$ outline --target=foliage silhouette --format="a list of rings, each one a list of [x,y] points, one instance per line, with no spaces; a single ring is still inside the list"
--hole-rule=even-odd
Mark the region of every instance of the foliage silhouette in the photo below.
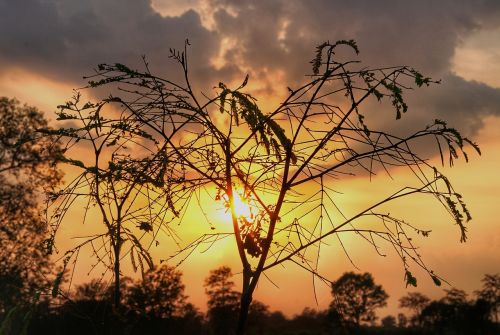
[[[80,103],[80,94],[59,109],[59,118],[68,124],[53,132],[66,140],[68,150],[64,160],[83,172],[62,191],[54,194],[53,226],[57,228],[77,197],[85,197],[100,213],[106,232],[90,238],[65,255],[66,265],[83,245],[92,247],[100,264],[112,271],[115,279],[115,306],[119,301],[120,260],[128,253],[134,265],[138,259],[152,265],[148,250],[162,229],[174,237],[173,226],[182,223],[186,210],[198,207],[203,214],[206,203],[199,198],[207,193],[231,213],[232,232],[220,231],[208,220],[213,232],[204,234],[189,244],[180,247],[176,257],[182,261],[199,247],[214,244],[223,238],[233,235],[242,267],[242,282],[237,333],[244,333],[252,297],[262,274],[269,269],[289,261],[311,272],[314,278],[330,283],[320,272],[318,259],[325,240],[336,236],[343,247],[341,235],[353,233],[370,243],[379,254],[383,243],[392,246],[403,263],[407,285],[416,286],[417,280],[411,272],[412,265],[423,268],[437,286],[441,284],[439,276],[426,266],[414,244],[414,235],[429,236],[429,231],[388,214],[384,208],[391,203],[416,194],[428,195],[442,204],[459,228],[461,242],[466,240],[466,222],[472,218],[464,202],[448,180],[415,146],[426,138],[434,140],[444,165],[445,155],[451,165],[462,154],[467,161],[466,146],[479,152],[478,146],[441,120],[436,120],[421,130],[405,135],[397,135],[371,124],[373,118],[399,119],[409,110],[403,96],[406,89],[430,85],[435,82],[408,66],[377,68],[364,67],[359,61],[341,59],[336,53],[338,48],[352,49],[356,54],[360,51],[353,40],[345,40],[335,43],[324,42],[317,48],[311,74],[303,85],[289,90],[289,94],[275,110],[265,114],[252,95],[244,91],[249,78],[235,89],[221,82],[213,96],[196,94],[189,76],[187,41],[183,51],[171,50],[171,58],[179,64],[184,78],[180,83],[152,74],[145,60],[143,70],[132,69],[122,64],[100,64],[90,79],[88,88],[106,88],[111,94],[97,103]],[[407,167],[417,182],[376,200],[362,210],[350,216],[342,212],[329,185],[333,179],[365,174],[371,177],[380,170],[389,173],[394,167]],[[361,108],[370,101],[392,110],[391,114],[372,115]],[[248,216],[239,214],[234,201],[239,196],[251,209]],[[89,153],[83,161],[75,158],[75,150],[79,148]],[[369,229],[362,223],[371,221]]]
[[[79,200],[84,208],[83,221],[96,214],[104,230],[87,236],[77,245],[63,254],[62,258],[63,266],[54,284],[54,294],[58,292],[61,277],[69,264],[76,263],[81,249],[87,247],[92,251],[97,260],[91,271],[99,267],[104,268],[103,274],[110,270],[114,277],[113,296],[114,307],[118,309],[122,301],[121,282],[121,261],[124,256],[128,256],[135,272],[139,270],[144,275],[147,270],[155,268],[148,250],[153,243],[159,244],[156,238],[164,220],[166,208],[161,205],[170,206],[170,193],[175,190],[163,190],[157,187],[157,182],[149,183],[152,179],[148,174],[150,168],[155,169],[159,156],[166,157],[159,151],[152,157],[134,159],[127,152],[127,146],[141,139],[155,143],[147,134],[127,124],[125,120],[106,120],[100,115],[105,103],[92,104],[88,102],[81,110],[78,105],[80,96],[77,92],[73,100],[60,107],[58,114],[58,120],[69,122],[69,127],[55,130],[46,130],[47,134],[59,137],[64,144],[64,155],[60,161],[81,170],[78,175],[63,188],[49,194],[49,207],[51,211],[51,225],[54,231],[52,242],[70,207],[71,209]],[[75,149],[77,155],[81,155],[80,149],[87,151],[83,157],[86,162],[66,157]],[[154,213],[150,212],[153,207],[158,210]],[[149,143],[141,143],[145,147]]]
[[[488,324],[485,325],[484,318],[489,312],[480,305],[472,305],[467,303],[455,305],[447,302],[444,299],[439,301],[433,301],[423,310],[421,315],[422,325],[426,332],[438,334],[486,334],[490,333],[485,328]]]
[[[142,281],[137,282],[127,288],[126,299],[126,307],[148,318],[170,318],[182,315],[186,304],[186,297],[183,292],[185,288],[181,281],[181,273],[168,265],[164,265],[158,268],[148,271],[145,275]]]
[[[230,334],[234,333],[234,329],[237,322],[241,293],[234,289],[235,285],[232,279],[233,274],[230,268],[225,265],[211,271],[205,281],[205,291],[208,297],[207,306],[208,307],[207,314],[208,325],[213,334]],[[274,331],[283,330],[279,328],[285,327],[286,319],[281,312],[277,312],[271,313],[268,306],[256,300],[250,304],[247,327],[247,333],[252,334],[273,334]]]
[[[79,285],[75,288],[74,293],[72,298],[75,300],[95,300],[100,301],[105,300],[112,301],[112,293],[109,289],[107,283],[106,283],[100,279],[93,278],[90,282]]]
[[[330,308],[339,312],[350,327],[354,325],[357,329],[363,323],[373,324],[376,320],[375,309],[386,306],[388,297],[382,286],[375,284],[372,276],[368,273],[358,274],[351,272],[346,272],[338,279],[332,283],[332,291],[333,299]]]
[[[500,304],[500,274],[485,274],[482,280],[483,286],[481,290],[475,291],[476,296],[480,299],[486,301],[490,305],[491,309],[491,319],[497,323],[499,322]]]
[[[150,276],[147,282],[125,278],[122,282],[124,300],[120,312],[113,308],[113,282],[104,283],[95,280],[77,287],[73,296],[61,304],[41,300],[32,311],[30,323],[18,315],[10,320],[10,324],[3,324],[1,328],[4,334],[20,334],[25,327],[25,334],[162,334],[213,334],[220,330],[217,334],[231,333],[234,329],[226,328],[214,329],[209,309],[205,318],[194,306],[186,302],[182,289],[180,294],[169,295],[182,298],[173,300],[171,306],[166,308],[156,308],[154,313],[145,314],[141,304],[137,310],[135,303],[128,305],[130,288],[149,284],[155,289],[164,284],[166,277],[173,277],[173,281],[179,283],[173,287],[183,287],[180,272],[169,267],[163,267],[154,270],[165,274]],[[288,335],[359,334],[482,334],[489,335],[497,334],[500,329],[500,324],[491,321],[491,306],[484,299],[469,300],[456,297],[464,296],[460,290],[452,289],[441,299],[427,303],[417,319],[423,321],[420,325],[406,327],[403,314],[399,314],[396,326],[396,318],[389,316],[381,320],[381,324],[363,323],[357,328],[349,327],[342,315],[336,309],[320,310],[306,308],[299,314],[287,319],[279,310],[271,312],[267,306],[255,301],[251,304],[248,322],[247,333],[253,335],[284,334]],[[217,296],[218,308],[225,301],[233,304],[232,323],[236,323],[238,301],[234,299],[225,299],[220,296],[238,295],[230,283],[230,268],[222,267],[211,272],[210,279],[221,278],[224,285],[212,284],[211,296]]]
[[[61,304],[41,305],[30,325],[28,334],[45,334],[49,333],[58,334],[155,334],[161,333],[196,334],[206,334],[203,316],[193,305],[187,302],[180,272],[165,265],[145,273],[145,279],[133,280],[127,277],[122,278],[121,286],[123,300],[119,310],[113,306],[114,292],[113,283],[108,283],[95,279],[87,283],[77,286],[73,295]]]
[[[60,182],[61,175],[54,165],[60,150],[55,140],[39,136],[38,129],[47,127],[47,122],[42,113],[36,108],[21,104],[16,100],[0,96],[0,255],[0,322],[16,305],[16,311],[19,312],[39,299],[40,293],[48,289],[51,272],[51,262],[48,258],[46,240],[49,236],[43,210],[43,191],[52,189]]]
[[[426,296],[418,292],[410,292],[404,296],[399,299],[399,308],[406,308],[410,309],[413,313],[410,317],[410,321],[413,326],[419,327],[421,322],[420,322],[419,318],[422,312],[425,308],[430,302],[430,299]]]
[[[395,328],[397,325],[397,321],[395,317],[391,315],[389,315],[381,319],[381,325],[386,328]]]
[[[399,328],[405,328],[408,324],[408,319],[405,314],[401,313],[398,313],[397,318],[397,324]]]
[[[497,334],[500,329],[500,325],[491,321],[490,318],[492,307],[489,303],[479,297],[477,300],[467,300],[467,294],[462,290],[452,288],[445,291],[445,296],[438,300],[431,301],[419,293],[415,293],[401,298],[400,302],[404,303],[405,307],[412,308],[415,312],[411,320],[418,320],[418,322],[413,321],[409,330],[424,334]]]
[[[205,291],[208,297],[207,305],[208,307],[207,315],[213,334],[231,334],[236,325],[237,320],[239,303],[240,297],[240,293],[234,290],[235,285],[231,278],[233,275],[231,269],[228,267],[224,266],[211,271],[205,282]]]

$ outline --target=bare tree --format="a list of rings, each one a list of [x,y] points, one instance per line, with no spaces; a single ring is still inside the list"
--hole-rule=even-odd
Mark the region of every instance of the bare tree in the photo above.
[[[81,237],[81,242],[62,255],[63,267],[55,282],[53,294],[57,294],[65,270],[71,264],[76,264],[80,250],[85,247],[90,248],[97,259],[91,270],[104,265],[104,273],[110,270],[114,278],[114,289],[113,300],[116,308],[121,304],[121,259],[128,255],[135,271],[140,269],[143,277],[148,268],[153,269],[153,262],[148,250],[152,244],[159,244],[157,237],[161,230],[169,231],[170,227],[163,225],[169,211],[175,216],[179,215],[173,204],[173,197],[178,201],[186,201],[184,190],[176,188],[175,182],[170,182],[164,187],[168,175],[177,171],[167,170],[167,158],[166,153],[155,139],[146,132],[136,127],[133,120],[122,113],[116,114],[116,119],[103,117],[108,100],[96,104],[88,103],[83,106],[79,106],[80,94],[76,93],[73,100],[59,107],[58,119],[69,124],[56,130],[46,130],[49,134],[59,136],[65,144],[64,155],[61,161],[79,169],[77,176],[60,190],[49,194],[51,213],[50,221],[53,233],[50,244],[54,243],[56,233],[69,210],[79,202],[84,208],[83,221],[89,221],[88,217],[97,216],[105,231]],[[79,159],[73,159],[71,155],[76,155]]]
[[[202,245],[210,245],[227,236],[233,236],[242,266],[242,287],[238,333],[243,333],[254,290],[264,271],[287,262],[292,262],[312,273],[314,278],[329,282],[319,271],[318,260],[322,246],[327,238],[353,233],[370,243],[378,253],[382,243],[390,244],[399,256],[404,268],[407,284],[416,285],[416,279],[410,270],[412,264],[425,269],[438,286],[441,280],[425,264],[416,250],[411,235],[427,236],[429,232],[383,211],[384,206],[406,197],[421,194],[435,198],[451,214],[461,233],[461,242],[466,240],[465,222],[470,220],[470,215],[460,195],[456,193],[447,178],[436,169],[417,147],[426,137],[434,141],[444,163],[445,154],[451,164],[459,155],[467,144],[479,152],[479,147],[439,119],[418,131],[402,135],[367,122],[375,118],[401,118],[408,108],[403,96],[405,90],[435,83],[408,66],[370,69],[357,61],[340,59],[335,52],[340,46],[359,52],[353,40],[318,45],[310,74],[302,86],[289,89],[288,96],[273,111],[265,113],[260,109],[255,98],[244,91],[249,76],[235,89],[221,83],[213,96],[195,93],[189,75],[187,43],[183,51],[171,50],[171,57],[180,64],[184,77],[182,83],[152,75],[145,60],[145,70],[135,70],[121,64],[101,64],[89,81],[89,88],[106,86],[111,95],[98,103],[82,104],[77,100],[61,107],[60,117],[83,122],[84,126],[75,130],[67,126],[58,132],[73,145],[79,145],[96,158],[91,165],[68,158],[67,162],[84,169],[81,178],[92,191],[86,193],[100,209],[108,232],[91,240],[106,236],[110,240],[102,243],[102,248],[115,256],[106,263],[114,265],[114,276],[119,279],[119,260],[133,246],[145,260],[148,249],[135,241],[133,228],[125,228],[127,219],[134,226],[156,227],[153,231],[168,229],[181,222],[185,211],[198,206],[203,214],[204,204],[199,201],[201,194],[208,194],[231,212],[232,233],[213,231],[180,248],[178,255],[182,260]],[[332,180],[365,174],[369,176],[385,171],[388,175],[394,167],[407,167],[418,183],[381,198],[354,215],[346,215],[338,208],[331,184]],[[361,107],[378,101],[381,107],[392,109],[393,113],[372,116]],[[79,182],[70,191],[60,193],[67,198],[79,192]],[[135,211],[129,211],[126,203],[142,205]],[[104,213],[115,205],[113,218]],[[104,158],[102,152],[106,148],[113,152]],[[125,240],[131,241],[128,248],[122,247]],[[135,194],[148,201],[136,201]],[[82,138],[91,145],[80,145]],[[153,234],[147,228],[145,234]]]

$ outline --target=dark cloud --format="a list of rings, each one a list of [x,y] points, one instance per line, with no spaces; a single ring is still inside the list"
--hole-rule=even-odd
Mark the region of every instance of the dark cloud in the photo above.
[[[417,100],[413,101],[413,105],[423,111],[427,110],[432,111],[437,118],[447,121],[451,126],[462,129],[468,136],[472,135],[483,126],[483,120],[485,116],[500,114],[500,90],[475,81],[467,81],[460,77],[451,74],[443,77],[443,84],[436,86],[426,91],[423,95],[424,99]]]
[[[245,72],[251,72],[252,79],[264,79],[267,83],[264,87],[282,92],[284,87],[298,84],[310,70],[309,60],[313,58],[314,47],[325,40],[356,39],[361,51],[360,59],[370,66],[411,65],[433,77],[443,79],[443,85],[426,91],[424,101],[416,98],[411,99],[419,113],[415,117],[429,120],[437,117],[449,119],[470,134],[480,127],[483,116],[500,114],[499,100],[500,91],[478,83],[464,80],[451,73],[451,61],[456,50],[467,36],[481,29],[500,27],[500,0],[457,1],[449,0],[435,1],[427,0],[408,2],[393,0],[360,0],[353,2],[334,0],[295,1],[285,0],[266,1],[204,0],[205,8],[212,8],[213,21],[212,31],[203,26],[197,11],[191,9],[178,16],[168,16],[168,6],[160,5],[167,16],[158,15],[147,0],[126,1],[120,0],[0,0],[0,68],[15,65],[64,81],[75,82],[101,62],[122,62],[132,66],[139,64],[141,55],[146,54],[155,71],[171,76],[174,72],[168,57],[170,47],[182,48],[185,37],[191,40],[190,63],[195,79],[204,89],[232,78],[242,78]],[[235,46],[225,53],[226,66],[218,69],[213,67],[211,60],[218,56],[223,38],[232,40]],[[273,76],[277,71],[284,74],[286,82],[275,83]]]
[[[253,66],[284,66],[294,64],[291,76],[295,78],[298,65],[301,75],[305,69],[303,64],[311,57],[313,47],[326,40],[355,39],[361,48],[363,58],[376,65],[390,65],[411,63],[423,71],[439,72],[448,69],[456,46],[470,33],[485,26],[500,25],[500,1],[434,1],[404,2],[392,0],[372,1],[368,0],[352,2],[326,0],[304,1],[255,1],[213,0],[214,6],[230,9],[231,15],[221,8],[215,15],[219,33],[238,39],[239,54]]]
[[[325,40],[356,39],[361,51],[360,59],[372,67],[398,65],[410,65],[437,79],[443,79],[442,85],[420,93],[419,98],[411,97],[416,112],[412,118],[431,120],[435,118],[448,119],[459,128],[471,135],[481,126],[482,117],[489,114],[500,115],[500,90],[476,83],[466,81],[451,73],[451,63],[456,49],[466,37],[478,30],[500,26],[500,2],[491,0],[463,1],[429,1],[407,2],[391,0],[373,1],[368,0],[351,2],[326,0],[304,1],[256,1],[212,0],[215,6],[229,10],[220,9],[215,15],[216,26],[219,32],[238,41],[238,48],[227,54],[228,62],[237,59],[253,69],[268,67],[283,70],[287,75],[287,83],[299,82],[305,73],[310,73],[310,65],[307,61],[313,58],[314,47]]]
[[[190,55],[193,70],[200,79],[206,78],[213,70],[207,60],[219,50],[218,36],[202,26],[199,15],[191,10],[178,17],[162,17],[151,8],[149,1],[94,0],[90,1],[68,0],[61,1],[33,0],[0,0],[0,46],[0,64],[21,66],[59,80],[76,81],[85,74],[89,74],[98,63],[111,62],[119,62],[132,65],[140,63],[141,55],[146,55],[155,70],[164,73],[171,69],[168,65],[174,63],[168,60],[169,48],[183,48],[185,39],[189,38],[192,44]]]

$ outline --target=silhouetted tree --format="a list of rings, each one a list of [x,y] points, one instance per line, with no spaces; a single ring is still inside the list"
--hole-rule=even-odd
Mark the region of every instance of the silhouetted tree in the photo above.
[[[386,328],[395,328],[397,324],[397,321],[395,317],[391,315],[387,315],[387,316],[381,319],[381,325]]]
[[[482,289],[475,291],[476,296],[480,299],[486,301],[490,305],[491,309],[491,315],[492,319],[497,323],[499,322],[500,304],[500,274],[487,274],[482,278],[483,285]]]
[[[445,329],[453,322],[454,318],[454,308],[442,301],[432,301],[425,307],[420,316],[423,328],[444,333]]]
[[[332,290],[333,300],[330,305],[330,308],[338,311],[348,323],[358,327],[363,323],[368,323],[373,324],[376,319],[375,311],[377,308],[386,306],[388,295],[380,285],[376,285],[370,273],[357,274],[352,272],[346,272],[338,279],[332,283]]]
[[[255,302],[253,302],[250,309],[249,318],[249,334],[270,334],[285,334],[287,329],[290,328],[290,322],[284,315],[281,311],[277,311],[269,312],[262,320],[262,314],[258,319],[252,311]]]
[[[441,300],[447,304],[456,306],[465,305],[468,303],[467,294],[464,290],[461,290],[456,288],[453,288],[449,289],[445,289],[445,295]]]
[[[113,307],[113,286],[108,280],[108,282],[95,278],[89,282],[76,285],[75,289],[68,295],[64,294],[51,299],[50,305],[39,309],[30,325],[30,330],[27,334],[72,334],[77,335],[82,334],[130,334],[130,330],[137,321],[136,315],[127,314],[127,311],[123,309],[118,310]],[[123,291],[133,281],[129,278],[125,276],[121,282]],[[72,274],[67,271],[67,275],[62,280],[61,285],[67,284],[68,276]]]
[[[180,271],[171,266],[165,264],[160,267],[148,271],[144,276],[142,280],[139,280],[130,285],[124,290],[125,300],[124,305],[130,310],[129,314],[135,314],[139,316],[138,322],[134,325],[132,334],[156,334],[160,332],[186,334],[200,334],[203,324],[203,318],[199,311],[191,304],[186,302],[187,298],[184,292],[185,287],[182,281],[182,275]]]
[[[467,299],[467,294],[462,290],[454,288],[445,290],[446,293],[444,297],[438,301],[433,301],[426,306],[422,311],[421,316],[422,324],[427,328],[439,331],[443,331],[450,328],[458,328],[458,324],[462,322],[468,304]]]
[[[113,296],[112,286],[96,280],[77,286],[71,300],[66,301],[60,306],[44,304],[38,305],[26,334],[86,334],[90,333],[105,334],[134,334],[141,335],[166,333],[171,334],[229,334],[233,332],[231,324],[236,322],[239,293],[235,291],[230,268],[222,267],[211,272],[211,287],[206,288],[220,305],[233,305],[232,311],[224,316],[232,319],[229,323],[219,319],[217,325],[204,322],[203,316],[193,305],[180,298],[174,313],[170,307],[162,317],[157,312],[141,313],[131,310],[127,313],[117,314],[111,303]],[[270,312],[268,306],[256,301],[252,302],[248,318],[247,333],[251,335],[272,335],[276,334],[299,335],[311,335],[336,334],[340,335],[359,334],[450,334],[462,334],[493,335],[498,334],[498,328],[490,319],[491,308],[488,302],[480,298],[475,301],[468,300],[464,291],[450,288],[442,299],[430,301],[420,294],[409,294],[401,298],[400,302],[407,307],[417,311],[425,304],[420,316],[421,324],[419,328],[407,327],[407,320],[405,314],[399,313],[396,318],[390,315],[381,320],[381,326],[367,325],[353,328],[353,322],[349,322],[337,309],[319,310],[307,308],[289,320],[280,311]],[[168,276],[175,277],[169,281],[180,282],[180,272],[166,265],[164,271],[170,275],[154,276],[153,287],[160,285]],[[133,282],[125,276],[122,282],[125,301],[123,305],[128,306],[126,302],[131,288],[146,284],[140,280]],[[16,325],[8,324],[0,326],[0,333],[6,329],[16,334],[22,332],[21,322]],[[148,300],[150,295],[143,292],[141,296]],[[154,301],[143,305],[155,305]],[[165,294],[168,298],[173,295]]]
[[[437,301],[432,301],[422,310],[420,318],[423,328],[433,334],[495,334],[495,329],[489,320],[489,315],[490,311],[489,306],[484,300],[470,301],[467,298],[467,294],[462,290],[453,288],[449,290],[445,290],[446,294],[443,298]]]
[[[206,334],[203,316],[194,305],[187,303],[181,278],[181,273],[170,266],[165,265],[145,273],[145,278],[134,281],[128,277],[124,277],[120,280],[123,301],[120,309],[113,308],[114,288],[112,283],[106,283],[98,279],[94,279],[89,282],[76,287],[70,299],[66,299],[60,306],[54,306],[40,312],[31,326],[30,334],[45,334],[50,333],[59,334],[136,334],[145,335],[162,333],[175,334]]]
[[[107,300],[111,301],[111,297],[109,295],[109,285],[100,279],[94,278],[90,282],[81,284],[76,287],[73,296],[73,300]]]
[[[140,270],[143,274],[154,266],[148,249],[153,245],[160,245],[157,236],[162,228],[167,231],[171,228],[163,227],[165,222],[170,220],[167,212],[174,216],[179,215],[173,206],[173,199],[177,197],[183,198],[185,193],[170,184],[165,188],[161,187],[168,178],[164,151],[158,147],[159,143],[146,132],[137,128],[126,119],[110,120],[104,118],[107,102],[79,106],[80,95],[76,93],[73,101],[60,106],[57,115],[63,126],[59,129],[47,131],[47,133],[60,138],[65,147],[61,163],[67,164],[78,172],[77,176],[57,191],[50,193],[50,213],[51,223],[54,228],[53,240],[69,209],[77,203],[83,206],[83,221],[91,215],[95,215],[102,227],[93,227],[97,232],[88,234],[85,239],[80,238],[78,244],[66,251],[63,257],[63,272],[69,264],[76,262],[81,249],[86,248],[91,251],[96,259],[93,269],[104,266],[104,273],[109,271],[113,276],[113,302],[116,309],[122,301],[121,283],[121,263],[124,255],[127,255],[135,272]],[[58,289],[57,279],[53,291]],[[86,151],[83,156],[78,148]]]
[[[288,331],[283,333],[300,334],[322,334],[328,332],[334,328],[333,324],[335,321],[329,318],[328,311],[319,311],[311,308],[305,307],[301,313],[294,316],[289,322],[290,325]]]
[[[234,283],[231,279],[233,275],[231,269],[223,265],[222,267],[212,270],[205,281],[205,291],[208,297],[208,300],[207,304],[208,308],[207,314],[210,326],[214,334],[232,334],[237,321],[240,293],[234,290]]]
[[[183,314],[186,303],[186,297],[184,293],[185,286],[182,282],[181,276],[181,272],[170,266],[166,265],[148,271],[144,276],[143,279],[134,283],[128,287],[126,294],[126,304],[128,308],[149,318],[167,318],[178,317]]]
[[[200,334],[208,334],[205,321],[204,316],[194,305],[190,303],[186,303],[183,307],[181,313],[181,317],[179,321],[179,325],[177,326],[180,331],[177,333],[182,334],[191,334],[195,335]]]
[[[0,97],[0,262],[0,320],[14,306],[22,306],[37,300],[37,292],[47,289],[51,270],[46,241],[48,237],[48,229],[43,213],[43,191],[52,189],[60,180],[61,176],[54,164],[60,152],[57,142],[52,139],[41,136],[38,130],[47,127],[47,122],[42,113],[37,108],[19,104],[17,100]]]
[[[343,316],[338,310],[330,308],[328,308],[326,312],[326,317],[327,325],[326,329],[328,330],[328,333],[340,334],[345,335],[343,334],[348,334],[349,328],[350,325],[346,324],[345,320]]]
[[[405,328],[407,326],[408,322],[406,315],[402,313],[398,313],[397,316],[397,326],[400,328]]]
[[[371,125],[362,106],[371,100],[389,108],[396,120],[409,110],[403,96],[407,88],[431,85],[433,81],[410,67],[369,68],[356,61],[341,58],[335,51],[341,47],[348,47],[358,54],[356,42],[343,40],[335,43],[326,42],[318,46],[312,65],[312,72],[305,83],[289,90],[288,96],[271,112],[264,114],[254,97],[244,91],[249,76],[235,89],[220,83],[212,96],[195,93],[189,77],[187,42],[183,51],[172,50],[171,57],[180,64],[184,80],[176,82],[152,74],[145,60],[143,72],[120,64],[100,64],[88,83],[91,88],[106,86],[113,93],[98,103],[79,103],[79,96],[60,108],[59,117],[72,122],[57,132],[72,144],[83,143],[80,147],[90,148],[92,160],[83,162],[67,154],[67,162],[82,169],[81,178],[58,201],[68,204],[76,195],[73,188],[90,187],[92,200],[100,209],[107,232],[95,239],[105,238],[103,245],[111,244],[113,264],[105,264],[113,270],[118,289],[121,253],[133,247],[143,259],[149,260],[148,245],[141,242],[132,226],[141,227],[150,242],[165,222],[182,222],[183,213],[190,205],[204,207],[204,203],[189,200],[204,191],[230,210],[232,225],[232,233],[216,231],[201,236],[178,252],[188,254],[201,245],[212,245],[223,237],[233,235],[242,266],[242,285],[237,332],[243,333],[255,289],[264,271],[290,261],[298,264],[318,278],[323,278],[318,268],[319,248],[328,237],[352,232],[370,242],[378,252],[381,243],[389,243],[396,251],[404,266],[407,285],[417,285],[410,269],[411,264],[422,267],[438,286],[441,280],[423,262],[410,235],[427,236],[429,232],[388,214],[382,207],[402,198],[417,194],[430,195],[448,210],[460,230],[461,241],[466,241],[465,224],[471,217],[461,197],[442,174],[413,145],[425,138],[436,140],[442,159],[446,153],[451,164],[464,149],[467,144],[479,152],[478,146],[439,119],[421,130],[407,135],[397,135]],[[390,167],[407,167],[416,177],[416,184],[384,196],[352,216],[347,216],[339,209],[328,185],[330,180],[348,175],[365,174],[369,176],[380,170],[389,172]],[[250,207],[250,215],[238,213],[235,204],[238,197]],[[132,202],[139,206],[145,201],[135,201],[137,193],[152,205],[128,212]],[[369,229],[361,223],[368,219],[373,221]],[[107,213],[109,207],[120,214],[114,215]],[[384,118],[383,114],[371,116],[378,119]],[[160,208],[152,213],[148,208]],[[138,220],[135,213],[143,213]]]
[[[426,296],[418,292],[410,292],[404,296],[399,299],[399,308],[407,308],[411,310],[412,314],[410,318],[410,321],[413,326],[420,326],[420,322],[419,318],[424,308],[429,304],[431,300]]]
[[[269,306],[266,305],[261,302],[254,300],[251,304],[248,317],[247,328],[247,332],[250,334],[264,334],[269,333],[269,330],[274,328],[270,322],[270,318],[271,314],[269,310]]]

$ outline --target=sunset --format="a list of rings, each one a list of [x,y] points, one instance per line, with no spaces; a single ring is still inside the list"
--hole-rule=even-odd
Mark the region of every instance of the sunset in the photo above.
[[[0,69],[1,153],[0,258],[0,334],[152,334],[498,334],[500,289],[500,225],[496,210],[500,196],[500,2],[494,1],[294,1],[152,0],[122,1],[0,0]],[[372,290],[358,309],[352,285],[364,285]],[[454,319],[443,317],[454,307]]]

